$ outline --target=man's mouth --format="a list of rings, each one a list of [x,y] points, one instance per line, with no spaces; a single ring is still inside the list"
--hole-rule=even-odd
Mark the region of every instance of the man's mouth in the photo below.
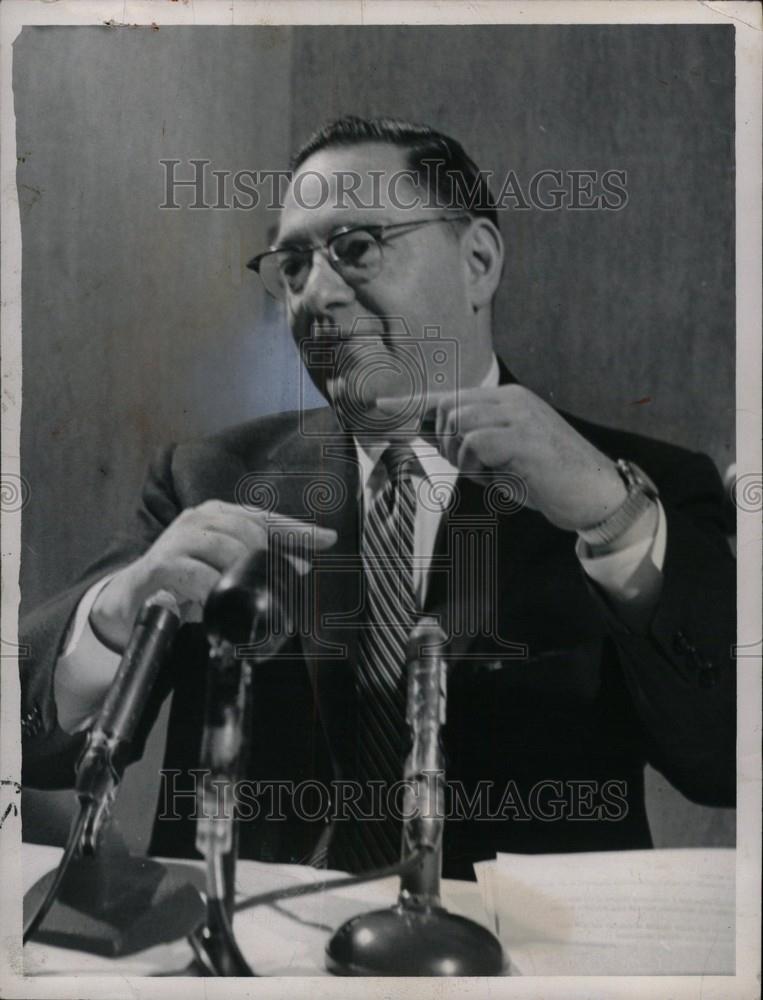
[[[326,392],[332,404],[345,406],[359,412],[367,412],[373,408],[378,394],[373,385],[372,373],[363,373],[362,365],[349,366],[345,363],[342,367],[342,371],[336,374],[328,376],[326,380]]]

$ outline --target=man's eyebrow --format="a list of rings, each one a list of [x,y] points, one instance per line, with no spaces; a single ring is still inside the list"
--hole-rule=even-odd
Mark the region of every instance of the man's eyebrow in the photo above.
[[[321,234],[308,234],[304,230],[298,229],[277,240],[273,245],[274,248],[283,249],[297,249],[315,245],[346,229],[376,228],[395,224],[400,221],[377,216],[372,219],[363,218],[344,221],[337,221]]]
[[[283,236],[279,234],[272,245],[275,248],[296,248],[310,245],[313,241],[311,236],[301,229],[296,229]]]
[[[307,248],[312,245],[311,241],[305,236],[298,234],[291,234],[285,238],[276,240],[276,242],[271,245],[270,249],[300,249]]]

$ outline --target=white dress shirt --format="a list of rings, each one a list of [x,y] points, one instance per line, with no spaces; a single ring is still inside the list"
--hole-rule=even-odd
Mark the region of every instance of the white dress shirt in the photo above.
[[[54,679],[54,693],[60,727],[66,731],[75,732],[87,726],[103,700],[119,665],[120,656],[101,643],[90,626],[89,615],[98,595],[114,574],[109,574],[95,583],[79,602],[64,642],[63,651],[57,662]],[[616,539],[608,549],[598,549],[595,555],[580,538],[576,546],[576,554],[586,574],[599,585],[615,608],[627,619],[628,614],[650,606],[659,592],[667,539],[666,517],[661,504],[657,499],[658,516],[655,527],[651,527],[651,511],[647,510],[639,522],[644,528],[625,548],[619,548]],[[414,472],[415,491],[426,490],[427,504],[418,503],[414,527],[414,588],[421,608],[425,599],[433,550],[442,514],[450,503],[458,472],[432,445],[421,438],[416,438],[410,444],[421,465]],[[383,477],[377,463],[387,443],[375,441],[372,447],[356,441],[361,497],[365,512],[369,510],[377,492],[383,485]],[[494,354],[489,371],[481,383],[485,388],[499,385],[499,366]]]

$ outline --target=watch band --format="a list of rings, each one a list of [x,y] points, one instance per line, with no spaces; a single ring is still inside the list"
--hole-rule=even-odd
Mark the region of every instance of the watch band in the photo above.
[[[657,488],[651,479],[635,464],[620,458],[615,464],[627,490],[627,496],[622,505],[602,521],[586,529],[577,531],[579,536],[585,543],[592,545],[602,545],[611,543],[627,531],[649,507],[658,496]]]

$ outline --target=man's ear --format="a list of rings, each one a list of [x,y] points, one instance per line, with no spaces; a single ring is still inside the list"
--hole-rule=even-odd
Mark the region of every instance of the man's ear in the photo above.
[[[504,247],[502,237],[496,226],[488,218],[474,217],[464,235],[462,244],[467,271],[468,292],[472,307],[476,310],[487,305],[491,302],[496,291],[502,274],[504,255]]]

